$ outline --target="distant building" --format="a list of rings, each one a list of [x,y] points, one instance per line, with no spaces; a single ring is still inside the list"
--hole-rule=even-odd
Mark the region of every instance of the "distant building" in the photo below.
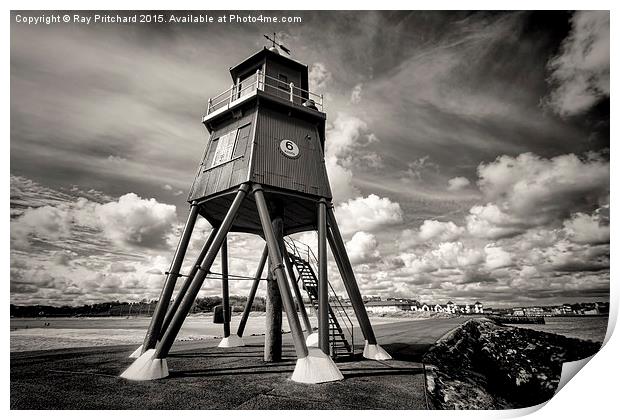
[[[484,312],[483,304],[481,302],[477,301],[474,305],[474,313],[479,314],[483,314]]]
[[[482,305],[479,301],[473,304],[456,305],[454,302],[450,301],[444,306],[440,304],[434,304],[422,303],[416,300],[410,299],[388,299],[388,301],[381,301],[387,304],[397,303],[401,303],[404,305],[408,305],[408,310],[422,312],[427,311],[457,314],[484,314],[486,312]]]
[[[449,301],[446,305],[446,309],[445,311],[449,313],[456,313],[457,308],[455,304],[451,301]]]
[[[544,311],[543,308],[539,307],[529,307],[523,309],[525,316],[542,316],[544,315]]]
[[[371,301],[366,303],[366,308],[368,312],[377,313],[395,313],[403,311],[411,311],[411,305],[405,302],[389,301]]]

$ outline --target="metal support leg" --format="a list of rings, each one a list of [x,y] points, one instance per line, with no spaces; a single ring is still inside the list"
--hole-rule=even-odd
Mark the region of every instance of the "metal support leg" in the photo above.
[[[241,338],[243,335],[244,331],[252,306],[256,293],[258,287],[260,283],[261,278],[268,255],[268,248],[266,244],[265,246],[255,274],[254,279],[241,320],[238,327],[237,334]]]
[[[330,355],[329,342],[329,314],[328,291],[327,262],[327,246],[326,242],[327,220],[327,207],[325,199],[320,199],[318,206],[318,262],[319,266],[318,283],[319,300],[318,298],[319,347],[326,355]]]
[[[159,337],[160,340],[163,336],[176,312],[191,283],[207,253],[217,233],[217,229],[212,229],[207,240],[203,246],[195,263],[186,278],[186,279],[172,304],[169,308],[160,330]]]
[[[311,334],[313,330],[304,304],[302,295],[299,288],[293,267],[292,263],[289,256],[284,242],[282,237],[280,241],[280,247],[287,272],[290,279],[291,287],[297,301],[301,318],[307,333]]]
[[[150,349],[155,348],[166,312],[167,311],[182,264],[198,214],[198,207],[194,201],[190,207],[189,215],[174,255],[173,260],[171,265],[157,304],[149,325],[142,347],[142,353]]]
[[[265,200],[261,185],[253,185],[253,191],[262,227],[268,247],[268,254],[273,266],[273,273],[276,278],[278,286],[279,287],[296,351],[297,358],[301,359],[308,356],[308,350],[306,346],[298,317],[294,305],[292,295],[287,283],[286,276],[283,269],[282,257],[279,248],[277,239],[271,221],[267,204]]]
[[[226,236],[249,189],[249,184],[243,184],[240,188],[227,213],[219,228],[211,246],[200,266],[179,306],[178,310],[174,316],[169,327],[163,336],[160,343],[157,347],[154,357],[156,359],[164,359],[167,355],[184,321],[190,310],[209,271]]]
[[[330,228],[328,233],[329,237],[329,241],[347,292],[364,336],[368,343],[373,345],[377,343],[376,338],[368,317],[353,271],[352,267],[347,254],[345,245],[340,232],[333,212],[333,208],[330,205],[327,209],[327,214]]]
[[[227,237],[224,237],[220,251],[221,257],[222,283],[222,295],[223,317],[223,328],[224,338],[229,337],[230,335],[230,315],[229,311],[230,305],[229,293],[228,274],[228,258]]]
[[[331,207],[328,207],[328,215],[330,222],[330,228],[328,231],[328,239],[346,289],[349,296],[361,329],[366,339],[363,355],[366,358],[374,360],[388,360],[392,358],[377,342],[364,305],[346,250]]]
[[[266,362],[278,362],[282,360],[282,319],[283,305],[281,292],[276,279],[273,273],[273,265],[270,261],[268,264],[268,272],[266,288],[265,321],[265,329],[263,359]]]

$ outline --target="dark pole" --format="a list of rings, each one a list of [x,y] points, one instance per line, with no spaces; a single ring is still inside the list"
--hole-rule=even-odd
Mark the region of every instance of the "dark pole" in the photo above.
[[[195,263],[187,276],[185,281],[182,285],[175,299],[167,312],[159,334],[159,340],[163,336],[176,312],[192,281],[208,251],[217,233],[217,229],[213,228],[210,233],[207,240],[203,246],[198,257],[197,258]]]
[[[249,184],[242,184],[237,193],[225,217],[221,224],[217,229],[217,233],[208,251],[179,306],[178,310],[175,314],[169,326],[156,349],[154,359],[165,359],[183,323],[190,310],[211,267],[224,240],[230,229],[240,207],[249,189]]]
[[[253,191],[262,227],[268,247],[269,258],[272,263],[272,273],[275,275],[285,309],[298,360],[308,356],[308,350],[305,343],[303,334],[297,314],[294,305],[292,295],[287,283],[286,276],[283,269],[282,257],[278,245],[278,241],[271,222],[268,207],[264,197],[262,186],[254,184]]]
[[[224,337],[230,337],[230,315],[229,310],[230,306],[228,280],[228,258],[227,241],[227,237],[224,237],[220,251],[221,255],[222,283],[222,295],[223,317],[224,322],[223,327]]]
[[[327,214],[329,222],[328,236],[330,245],[346,289],[363,334],[368,343],[372,345],[377,344],[377,342],[364,305],[353,271],[350,261],[347,254],[345,245],[338,227],[333,210],[333,205],[327,207]]]
[[[244,331],[253,303],[257,289],[260,283],[261,278],[268,255],[268,248],[266,244],[265,246],[255,274],[254,279],[247,301],[243,314],[238,327],[237,334],[241,338],[243,335]]]
[[[306,311],[303,300],[296,278],[293,268],[293,266],[287,251],[286,246],[282,238],[280,245],[283,258],[291,284],[292,289],[298,304],[300,314],[306,330],[310,335],[313,330]]]
[[[282,360],[282,299],[278,283],[273,274],[273,265],[270,260],[268,264],[268,278],[266,290],[265,336],[264,353],[264,361],[269,362],[277,362]]]
[[[326,201],[323,197],[319,202],[318,207],[318,272],[318,289],[319,294],[318,305],[318,322],[319,326],[318,335],[318,339],[319,347],[326,355],[330,355],[329,346],[329,314],[328,291],[327,262],[327,246],[326,242],[327,220]]]
[[[172,263],[170,268],[157,304],[149,325],[143,344],[142,353],[150,349],[155,348],[164,318],[169,305],[182,264],[198,214],[198,207],[195,201],[191,203],[189,215],[174,255]]]

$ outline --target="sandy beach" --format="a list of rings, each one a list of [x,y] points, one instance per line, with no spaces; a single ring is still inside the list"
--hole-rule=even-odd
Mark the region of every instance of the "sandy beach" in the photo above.
[[[147,317],[109,317],[103,318],[11,318],[11,327],[10,350],[14,352],[112,345],[140,344],[150,321]],[[187,318],[176,340],[183,341],[195,341],[222,337],[222,325],[213,323],[211,314],[195,314]],[[245,331],[244,336],[259,335],[264,334],[265,324],[264,314],[253,314],[248,320]],[[371,322],[376,325],[403,321],[403,318],[373,317]],[[235,332],[241,316],[233,316],[230,329]],[[283,329],[285,333],[289,331],[286,315],[283,314]],[[316,317],[310,317],[311,322],[315,327],[317,323]],[[351,317],[356,326],[355,318]]]

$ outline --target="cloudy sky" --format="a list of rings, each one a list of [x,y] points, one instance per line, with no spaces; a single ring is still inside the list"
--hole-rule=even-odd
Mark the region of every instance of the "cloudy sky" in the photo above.
[[[311,90],[325,93],[328,117],[326,160],[336,203],[336,211],[363,294],[418,298],[431,303],[483,301],[487,306],[546,304],[609,299],[609,12],[450,13],[446,12],[267,12],[271,15],[302,16],[301,24],[126,25],[28,25],[12,22],[11,36],[11,303],[76,304],[110,300],[137,300],[157,297],[187,211],[186,197],[209,134],[200,122],[208,98],[231,86],[227,69],[264,46],[263,33],[278,32],[296,59],[310,65]],[[249,275],[255,270],[263,240],[245,235],[230,235],[231,273]],[[211,227],[202,220],[194,236],[188,261],[194,256]],[[210,279],[203,287],[202,295],[219,295],[219,282]],[[231,293],[246,294],[250,283],[242,281],[231,284]],[[333,264],[329,273],[338,290],[342,290]],[[301,238],[315,246],[316,236],[308,232]]]

